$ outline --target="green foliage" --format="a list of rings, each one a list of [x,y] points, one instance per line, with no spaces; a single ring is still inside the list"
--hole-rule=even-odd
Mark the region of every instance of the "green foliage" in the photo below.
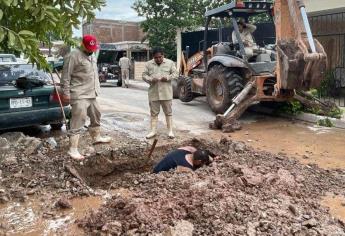
[[[0,51],[18,53],[23,52],[29,59],[33,63],[37,63],[40,67],[49,68],[48,64],[39,51],[39,43],[50,44],[50,38],[58,38],[63,40],[70,45],[75,43],[72,39],[72,28],[78,28],[81,23],[80,19],[82,18],[88,21],[92,20],[95,16],[94,9],[99,9],[105,5],[105,0],[72,0],[68,1],[58,0],[0,0]]]
[[[162,0],[158,1],[154,0],[136,0],[133,6],[134,9],[138,12],[139,16],[143,16],[147,19],[141,25],[146,34],[151,46],[160,46],[165,48],[166,56],[172,59],[176,59],[176,45],[175,38],[177,29],[192,30],[204,25],[204,14],[207,9],[211,9],[229,2],[225,0],[216,1],[210,0],[197,0],[193,1],[187,0]]]
[[[338,119],[342,119],[341,118],[343,114],[343,110],[338,107],[333,107],[328,113],[327,115],[326,113],[327,116]]]
[[[316,98],[318,97],[319,93],[317,89],[312,89],[309,91],[307,92],[312,96]]]
[[[334,71],[332,70],[325,72],[325,77],[323,81],[322,81],[320,86],[317,90],[318,92],[318,96],[334,96],[337,94],[333,94],[335,90],[337,81],[336,82]]]
[[[310,108],[305,108],[299,101],[295,100],[294,100],[284,103],[283,103],[278,107],[277,112],[280,113],[292,115],[297,115],[303,112],[305,112],[317,115],[325,116],[333,118],[340,119],[342,116],[344,112],[343,110],[336,106],[332,107],[329,111],[322,110],[318,107]]]
[[[334,125],[330,119],[328,118],[324,119],[322,119],[318,120],[317,125],[327,127],[333,127]]]
[[[285,103],[281,103],[283,104],[278,108],[278,112],[281,113],[292,115],[297,115],[303,112],[303,106],[300,102],[296,100],[292,100]]]

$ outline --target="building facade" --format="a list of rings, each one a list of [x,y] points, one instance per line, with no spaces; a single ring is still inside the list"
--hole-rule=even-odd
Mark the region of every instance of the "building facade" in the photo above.
[[[100,43],[115,43],[127,41],[143,41],[144,37],[144,34],[140,27],[140,22],[131,22],[112,20],[99,19],[95,19],[90,23],[84,23],[82,28],[83,30],[83,35],[87,34],[91,34],[96,35]]]

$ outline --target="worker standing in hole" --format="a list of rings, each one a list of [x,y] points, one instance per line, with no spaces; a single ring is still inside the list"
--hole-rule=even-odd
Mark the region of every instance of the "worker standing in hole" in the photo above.
[[[206,150],[198,149],[194,147],[190,146],[185,146],[187,147],[182,147],[172,151],[167,154],[153,169],[153,173],[158,173],[164,171],[168,171],[174,169],[191,170],[195,170],[205,165],[209,165],[215,156],[215,155]]]
[[[240,36],[244,45],[245,52],[248,58],[252,57],[254,54],[254,49],[258,47],[257,46],[255,42],[252,34],[256,31],[257,27],[254,25],[246,23],[244,19],[242,18],[238,21],[239,33],[240,31]],[[232,36],[232,40],[234,44],[238,44],[239,43],[237,38],[236,35],[235,31],[233,31]]]
[[[153,48],[153,59],[147,62],[143,74],[143,80],[149,84],[148,96],[149,100],[150,111],[151,117],[151,132],[145,137],[148,139],[155,137],[157,133],[158,116],[160,112],[161,105],[166,116],[166,120],[168,131],[168,137],[172,139],[175,137],[173,132],[172,115],[172,107],[173,91],[171,81],[178,78],[178,73],[174,62],[168,59],[164,58],[164,52],[162,48]]]
[[[128,88],[129,86],[129,75],[131,63],[129,58],[127,56],[126,51],[122,56],[119,61],[119,65],[121,69],[121,75],[122,83],[122,87],[124,87]]]
[[[100,132],[100,126],[101,114],[99,105],[96,99],[100,92],[100,86],[97,65],[95,57],[92,56],[99,48],[96,37],[92,35],[85,35],[82,40],[81,46],[67,55],[64,61],[61,83],[63,94],[61,98],[64,103],[70,103],[72,107],[71,111],[72,115],[70,126],[69,135],[70,147],[68,153],[74,160],[82,160],[85,158],[78,151],[79,138],[86,121],[87,116],[89,117],[91,123],[88,129],[94,143],[109,143],[112,139],[109,137],[101,137]]]

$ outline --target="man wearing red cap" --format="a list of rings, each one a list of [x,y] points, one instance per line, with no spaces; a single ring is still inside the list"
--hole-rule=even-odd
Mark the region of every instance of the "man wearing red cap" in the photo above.
[[[101,115],[99,106],[96,99],[100,91],[100,87],[98,75],[98,71],[96,59],[91,55],[99,49],[96,37],[92,35],[85,35],[82,40],[81,47],[73,51],[65,58],[64,63],[61,82],[63,93],[62,99],[65,102],[70,102],[72,109],[72,116],[70,126],[70,148],[68,153],[74,160],[82,160],[85,158],[78,152],[78,146],[80,133],[85,124],[87,116],[90,118],[91,123],[89,127],[89,131],[94,143],[107,143],[111,141],[110,137],[101,137],[100,132],[100,123]]]

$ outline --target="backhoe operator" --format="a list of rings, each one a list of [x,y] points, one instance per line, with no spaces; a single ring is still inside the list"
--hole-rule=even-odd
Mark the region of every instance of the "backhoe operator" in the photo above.
[[[241,38],[243,42],[246,55],[250,58],[250,57],[254,56],[254,49],[258,48],[258,47],[254,41],[253,34],[257,28],[255,25],[250,24],[246,23],[244,19],[240,19],[238,22],[238,25]],[[232,40],[234,44],[238,44],[239,43],[237,39],[235,31],[233,31],[232,36]]]

